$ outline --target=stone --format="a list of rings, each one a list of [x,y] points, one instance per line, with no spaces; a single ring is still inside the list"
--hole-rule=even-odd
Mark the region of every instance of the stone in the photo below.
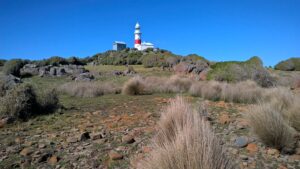
[[[248,145],[248,141],[249,141],[247,137],[243,136],[236,138],[234,144],[236,147],[242,148],[247,146]]]
[[[271,156],[279,157],[280,153],[279,150],[271,148],[270,147],[267,151],[267,154]]]
[[[11,74],[7,75],[1,78],[0,81],[4,82],[3,83],[3,85],[2,87],[5,91],[6,90],[12,89],[12,88],[20,83],[22,83],[21,79]]]
[[[245,155],[240,155],[240,158],[245,161],[249,160],[247,159],[249,158]]]
[[[75,81],[90,81],[94,79],[94,76],[88,72],[84,73],[82,73],[78,75],[75,77]]]
[[[109,156],[111,160],[119,160],[123,159],[123,155],[113,150],[112,150],[109,152]]]
[[[133,136],[131,135],[124,135],[122,138],[122,142],[127,144],[131,144],[135,142],[135,140]]]
[[[57,74],[57,67],[51,67],[49,73],[51,76],[56,76]]]
[[[219,118],[219,123],[223,124],[227,124],[230,123],[231,119],[230,121],[230,118],[228,114],[221,114]]]
[[[102,132],[98,132],[96,133],[92,133],[91,136],[92,141],[93,140],[102,139],[103,137]]]
[[[33,150],[30,148],[24,148],[20,153],[20,155],[25,156],[27,156],[33,153]]]
[[[50,157],[48,161],[49,164],[51,165],[55,165],[58,161],[58,157],[54,155]]]
[[[69,143],[75,143],[79,140],[77,138],[73,137],[69,137],[69,139],[68,137],[66,141]]]
[[[80,141],[85,141],[91,138],[89,134],[89,132],[86,132],[82,133],[80,137]]]
[[[46,162],[48,159],[49,158],[53,155],[50,153],[45,153],[43,154],[38,158],[37,162],[39,163]]]
[[[247,145],[246,149],[251,153],[256,153],[258,150],[258,148],[256,144],[252,143],[251,143]]]

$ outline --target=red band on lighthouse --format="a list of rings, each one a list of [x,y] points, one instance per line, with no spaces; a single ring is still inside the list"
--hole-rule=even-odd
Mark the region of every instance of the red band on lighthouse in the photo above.
[[[135,42],[135,44],[141,44],[141,40],[140,39],[136,39]]]

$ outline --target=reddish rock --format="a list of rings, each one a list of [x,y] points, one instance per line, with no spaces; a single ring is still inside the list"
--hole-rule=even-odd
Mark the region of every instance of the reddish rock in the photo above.
[[[57,156],[53,156],[49,158],[48,163],[51,165],[55,165],[58,161],[58,160]]]
[[[223,124],[227,124],[230,123],[231,120],[228,114],[221,114],[219,118],[219,123]]]
[[[252,143],[248,144],[246,148],[249,152],[250,153],[256,153],[258,150],[258,148],[256,144]]]
[[[25,156],[27,156],[33,153],[33,150],[30,148],[24,148],[20,153],[20,155]]]
[[[112,160],[119,160],[123,159],[123,155],[117,152],[112,150],[112,151],[109,152],[109,158]]]
[[[271,156],[279,157],[280,153],[279,150],[271,148],[267,150],[267,154]]]

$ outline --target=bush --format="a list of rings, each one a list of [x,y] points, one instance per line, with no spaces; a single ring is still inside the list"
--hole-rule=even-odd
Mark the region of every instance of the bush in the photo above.
[[[0,111],[1,116],[7,117],[14,117],[20,119],[25,120],[32,116],[34,112],[38,109],[37,104],[36,95],[32,87],[28,85],[21,85],[11,90],[2,98],[1,99]]]
[[[260,138],[262,142],[268,146],[270,146],[278,149],[284,152],[288,152],[290,153],[295,149],[294,131],[283,118],[283,117],[279,109],[277,109],[277,106],[267,102],[262,102],[257,105],[253,106],[249,109],[248,117],[249,121],[254,133]]]
[[[279,70],[288,71],[300,71],[300,58],[292,58],[282,61],[275,65],[275,69]]]
[[[47,63],[47,65],[57,66],[61,65],[65,65],[68,64],[67,60],[61,57],[57,56],[54,56],[48,59],[47,60],[48,65]]]
[[[77,65],[85,65],[85,64],[82,60],[78,58],[73,56],[73,57],[68,58],[67,61],[68,64]]]
[[[6,62],[5,63],[3,69],[3,71],[6,75],[13,74],[11,75],[18,76],[19,78],[20,74],[20,69],[24,66],[25,62],[23,60],[19,59],[13,59],[11,60],[10,60]]]
[[[95,97],[100,96],[106,94],[113,94],[120,93],[120,88],[115,85],[111,83],[106,83],[100,84],[96,82],[69,82],[71,83],[66,83],[60,86],[58,89],[61,92],[66,93],[72,96],[79,97]]]
[[[49,113],[53,111],[54,109],[58,107],[58,101],[57,96],[55,92],[48,92],[42,95],[37,95],[33,87],[27,84],[24,85],[22,84],[8,91],[5,96],[0,98],[0,116],[3,117],[11,117],[22,120],[26,120],[31,117],[34,116],[41,114]]]
[[[58,95],[56,90],[52,89],[53,90],[48,90],[40,92],[37,95],[37,102],[40,108],[41,114],[50,113],[57,109],[59,105],[59,100]]]
[[[263,67],[262,62],[258,57],[253,57],[248,60],[244,62],[219,62],[211,66],[213,68],[212,70],[208,72],[207,78],[211,80],[223,81],[230,82],[235,82],[249,80],[253,80],[263,87],[268,87],[275,86],[275,80],[265,68]]]
[[[0,66],[4,66],[4,65],[6,61],[7,60],[1,59],[0,60]]]
[[[153,151],[151,151],[150,155],[142,164],[139,168],[148,169],[155,169],[159,168],[164,169],[181,169],[185,168],[192,169],[202,169],[213,168],[224,169],[235,168],[227,157],[219,141],[210,129],[209,123],[203,120],[198,113],[191,109],[191,105],[187,103],[181,98],[176,98],[166,109],[163,113],[158,124],[159,126],[158,134],[153,141]]]
[[[137,95],[144,94],[145,92],[145,85],[142,78],[138,76],[135,76],[125,83],[122,89],[122,93],[126,95]]]

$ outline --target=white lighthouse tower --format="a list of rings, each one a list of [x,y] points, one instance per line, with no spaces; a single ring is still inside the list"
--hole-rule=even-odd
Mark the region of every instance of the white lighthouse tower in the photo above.
[[[139,49],[137,50],[142,50],[141,39],[141,35],[140,26],[138,22],[137,22],[135,26],[135,32],[134,30],[135,39],[134,48]]]

